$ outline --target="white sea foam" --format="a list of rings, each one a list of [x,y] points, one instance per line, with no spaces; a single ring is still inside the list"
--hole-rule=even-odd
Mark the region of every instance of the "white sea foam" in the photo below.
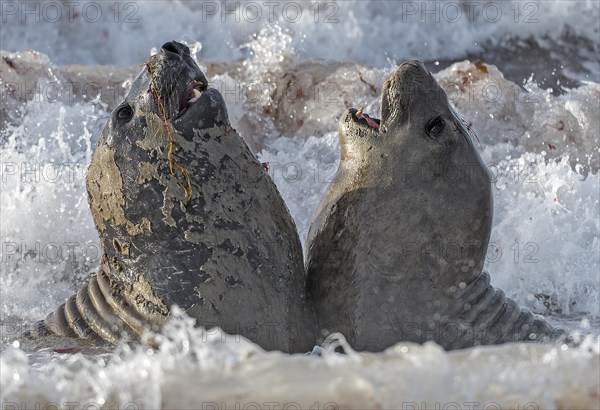
[[[478,348],[448,353],[433,343],[423,345],[399,344],[379,354],[357,353],[347,350],[347,356],[320,349],[309,355],[285,355],[278,352],[265,352],[245,339],[193,327],[190,319],[170,320],[160,340],[161,346],[158,351],[142,346],[132,349],[121,347],[116,354],[88,357],[78,354],[46,353],[45,362],[31,367],[31,361],[40,361],[39,357],[29,356],[10,346],[0,357],[2,368],[2,401],[8,405],[32,408],[38,403],[54,403],[62,408],[69,405],[73,408],[116,408],[289,409],[360,409],[383,408],[421,409],[444,408],[526,408],[537,409],[564,408],[593,409],[597,403],[600,356],[597,348],[572,350],[565,347],[516,344]]]

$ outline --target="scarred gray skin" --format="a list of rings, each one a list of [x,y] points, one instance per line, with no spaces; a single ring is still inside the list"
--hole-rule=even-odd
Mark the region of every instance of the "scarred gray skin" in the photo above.
[[[116,343],[123,337],[135,338],[149,328],[157,331],[168,317],[173,305],[181,307],[201,325],[208,327],[219,326],[227,333],[244,335],[264,348],[292,352],[308,352],[314,345],[314,320],[304,298],[305,278],[301,247],[294,223],[274,184],[242,139],[230,125],[224,100],[217,90],[209,88],[180,116],[180,110],[188,85],[194,80],[209,84],[185,45],[172,42],[165,44],[159,54],[150,57],[144,70],[136,79],[122,105],[115,109],[103,131],[87,176],[89,202],[102,246],[101,270],[92,279],[39,325],[33,335],[52,334],[84,338],[96,343]],[[174,143],[172,161],[168,160],[169,133]],[[189,185],[184,176],[189,170]]]
[[[381,128],[377,130],[356,117],[356,109],[347,110],[339,124],[341,162],[335,181],[329,188],[316,211],[308,234],[306,257],[309,290],[321,335],[339,331],[356,350],[380,351],[400,341],[421,342],[432,340],[447,349],[513,341],[546,340],[560,334],[541,318],[522,308],[490,285],[490,276],[482,271],[491,231],[493,211],[491,185],[487,170],[473,144],[474,134],[450,105],[445,93],[420,61],[410,61],[401,65],[383,85],[381,100]]]

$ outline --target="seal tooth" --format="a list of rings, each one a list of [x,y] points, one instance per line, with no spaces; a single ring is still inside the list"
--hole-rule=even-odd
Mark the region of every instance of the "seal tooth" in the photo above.
[[[58,336],[72,337],[76,337],[76,335],[72,328],[69,325],[66,317],[65,316],[65,303],[63,303],[53,312],[47,315],[48,316],[44,319],[44,323],[48,330]]]
[[[201,96],[202,94],[202,92],[195,88],[191,91],[191,97],[189,101],[188,100],[188,104],[196,102]]]
[[[109,333],[113,337],[119,339],[120,335],[119,332],[123,332],[128,338],[135,338],[135,332],[120,318],[115,314],[113,308],[107,303],[103,294],[98,284],[97,276],[93,276],[88,287],[88,295],[93,305],[101,318],[104,322],[106,326],[102,326],[105,331]]]
[[[65,304],[65,316],[69,325],[74,331],[79,338],[85,339],[89,339],[98,340],[98,336],[93,332],[87,324],[85,320],[80,313],[77,307],[76,302],[76,295],[71,295],[67,300]]]
[[[97,277],[98,284],[103,295],[106,301],[122,320],[134,330],[139,336],[143,333],[145,328],[143,320],[131,306],[125,303],[125,301],[118,300],[113,297],[113,289],[105,272],[101,272]]]
[[[360,107],[357,111],[355,115],[359,120],[362,117],[364,109],[364,107]]]

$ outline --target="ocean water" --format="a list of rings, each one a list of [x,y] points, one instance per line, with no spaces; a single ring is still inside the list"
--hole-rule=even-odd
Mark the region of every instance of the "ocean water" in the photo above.
[[[497,409],[600,408],[600,135],[600,4],[595,1],[482,1],[478,2],[344,1],[311,2],[171,1],[76,2],[1,1],[0,84],[2,91],[0,111],[0,232],[1,236],[0,295],[2,334],[0,357],[0,398],[2,408],[59,408],[350,409]],[[92,354],[24,351],[14,340],[20,331],[64,301],[99,265],[99,245],[87,202],[84,179],[101,127],[149,55],[170,39],[188,43],[212,84],[225,95],[232,123],[269,168],[304,240],[313,211],[335,172],[339,156],[337,121],[346,108],[364,106],[366,112],[378,117],[380,88],[387,75],[405,59],[422,58],[479,137],[478,147],[494,178],[494,225],[486,265],[494,284],[522,305],[577,334],[588,335],[580,348],[516,344],[475,348],[449,353],[434,344],[399,344],[380,354],[339,354],[318,347],[308,356],[266,352],[242,338],[197,328],[185,317],[171,321],[161,334],[161,349],[119,347],[115,353]]]

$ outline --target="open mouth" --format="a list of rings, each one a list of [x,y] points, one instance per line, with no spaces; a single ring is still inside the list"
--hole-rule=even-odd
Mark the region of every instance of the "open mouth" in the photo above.
[[[186,90],[180,103],[179,110],[176,116],[177,119],[182,116],[187,110],[191,106],[199,100],[203,93],[209,86],[201,79],[196,79],[187,84]]]
[[[363,125],[368,127],[378,132],[380,129],[381,120],[377,118],[372,117],[365,113],[363,106],[357,110],[352,109],[352,119],[356,122]]]

